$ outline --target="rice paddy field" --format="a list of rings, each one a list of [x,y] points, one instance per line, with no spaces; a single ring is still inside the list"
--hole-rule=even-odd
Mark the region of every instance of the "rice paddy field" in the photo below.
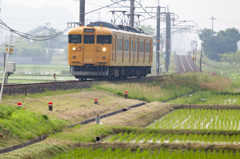
[[[186,151],[182,152],[181,150],[175,151],[163,150],[159,150],[155,149],[154,151],[147,150],[141,151],[138,149],[134,152],[133,152],[129,149],[122,151],[121,149],[117,149],[113,150],[110,148],[106,150],[100,149],[95,150],[89,149],[77,149],[60,155],[52,159],[72,158],[77,159],[95,158],[102,159],[123,159],[121,158],[128,159],[158,159],[162,158],[167,159],[174,159],[194,159],[198,158],[205,159],[225,159],[236,158],[240,158],[240,155],[238,150],[236,153],[224,151],[215,152],[217,151],[210,152],[200,151],[193,152],[195,151]]]
[[[240,105],[240,93],[236,92],[221,92],[221,93],[213,91],[200,91],[184,96],[175,100],[170,101],[167,103],[185,104],[196,104],[213,105]]]
[[[124,91],[128,91],[129,98],[146,101],[145,102],[159,104],[155,101],[163,101],[170,98],[178,97],[191,91],[196,91],[198,92],[180,98],[161,105],[154,111],[157,115],[153,118],[153,107],[150,106],[151,112],[147,113],[145,109],[138,108],[130,109],[126,112],[121,113],[119,118],[113,115],[115,122],[112,127],[107,121],[113,121],[113,118],[109,117],[101,120],[103,124],[96,125],[92,124],[86,125],[81,125],[53,134],[45,141],[41,144],[51,145],[58,142],[60,149],[67,145],[70,147],[53,153],[53,148],[47,148],[43,150],[36,149],[37,153],[25,155],[24,149],[20,151],[23,158],[30,158],[36,155],[55,159],[66,158],[100,158],[109,159],[116,158],[146,159],[167,158],[171,159],[180,158],[188,159],[203,158],[213,159],[230,158],[240,158],[240,107],[231,105],[240,105],[240,94],[231,92],[226,92],[231,85],[231,81],[224,77],[216,76],[212,76],[208,74],[202,74],[188,73],[186,74],[176,75],[150,81],[137,83],[105,83],[93,86],[93,89],[111,92],[119,97],[124,96]],[[82,110],[76,113],[77,117],[84,110],[93,109],[93,107],[88,108],[86,102],[82,100],[84,102],[79,105]],[[35,121],[42,130],[44,134],[46,130],[42,128],[40,122],[46,122],[45,116],[38,119],[41,121]],[[163,106],[168,106],[170,110],[162,114],[158,113]],[[28,139],[35,137],[36,132],[33,130],[31,135],[21,136]],[[123,122],[127,123],[132,121],[135,128],[128,125],[116,125]],[[49,125],[64,127],[64,123],[49,123]],[[184,104],[202,104],[195,107],[191,107]],[[150,122],[144,125],[139,124],[143,121],[149,120]],[[92,93],[83,96],[83,98],[89,97],[93,95]],[[49,75],[40,75],[44,77],[53,78]],[[100,142],[96,142],[96,137],[100,137]],[[128,113],[131,114],[131,120],[128,120]],[[215,104],[215,106],[208,107],[204,104],[212,105]],[[19,77],[29,77],[24,75],[17,75]],[[64,75],[58,77],[68,78],[68,76]],[[17,150],[14,157],[20,154]],[[30,126],[22,127],[27,130]],[[13,113],[20,111],[14,109]],[[61,99],[66,100],[66,95]],[[3,114],[5,119],[7,112]],[[81,98],[79,95],[75,97]],[[66,110],[71,108],[68,106]],[[34,147],[27,147],[31,149]],[[12,120],[12,118],[6,117]],[[41,145],[35,145],[36,147]],[[46,153],[46,155],[41,154]]]
[[[135,143],[230,143],[239,144],[240,142],[240,135],[217,135],[209,134],[211,135],[203,134],[182,134],[168,133],[170,134],[162,133],[119,133],[119,134],[108,136],[108,137],[104,139],[104,141],[109,142],[116,142]]]
[[[53,77],[53,75],[11,75],[8,80],[8,83],[39,83],[43,82],[60,81],[75,80],[77,79],[73,76],[67,75],[56,75],[56,81]],[[1,78],[0,78],[1,81],[3,79]]]
[[[238,110],[229,110],[199,109],[179,109],[165,116],[151,125],[150,124],[149,128],[174,129],[202,129],[221,130],[240,130],[240,111]]]
[[[33,83],[48,82],[55,81],[55,79],[53,77],[54,72],[56,75],[56,81],[77,80],[74,78],[75,77],[70,75],[70,70],[68,64],[62,65],[28,65],[18,64],[20,65],[16,65],[16,72],[15,70],[14,74],[10,75],[8,79],[8,83]],[[4,67],[0,67],[0,80],[2,80],[3,68]]]

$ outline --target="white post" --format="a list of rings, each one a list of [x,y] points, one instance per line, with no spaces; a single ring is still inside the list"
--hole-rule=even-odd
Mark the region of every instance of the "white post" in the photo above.
[[[3,90],[3,88],[5,80],[6,73],[8,60],[9,55],[11,46],[12,38],[12,34],[11,32],[10,39],[8,50],[7,55],[5,66],[5,68],[3,74],[3,79],[1,87],[0,101],[1,102]]]

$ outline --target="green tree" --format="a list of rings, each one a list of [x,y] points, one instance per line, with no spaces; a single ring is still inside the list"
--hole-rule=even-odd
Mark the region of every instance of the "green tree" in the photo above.
[[[238,52],[232,52],[221,54],[218,55],[221,56],[221,60],[227,62],[235,67],[236,66],[240,63],[240,51],[236,51]]]
[[[212,36],[212,32],[211,29],[206,29],[206,28],[202,30],[198,33],[199,37],[203,42],[203,48],[205,53],[210,59],[218,61],[222,58],[218,55],[221,54],[222,54],[230,52],[236,52],[237,50],[237,43],[240,39],[240,34],[238,30],[234,28],[229,28],[224,31],[219,31],[216,36]]]
[[[21,38],[17,38],[15,42],[13,43],[14,49],[14,51],[13,56],[20,57],[46,57],[46,54],[42,48],[38,45],[32,45],[28,43],[25,39]]]
[[[48,56],[48,58],[52,59],[52,55],[56,49],[65,49],[67,45],[67,42],[61,41],[59,36],[56,37],[45,41],[37,42],[34,43],[40,46],[44,49]],[[56,29],[52,27],[51,28],[50,26],[52,25],[50,23],[46,23],[46,27],[47,26],[50,27],[50,29],[49,27],[49,35],[55,35],[60,33],[61,32]]]
[[[210,29],[204,28],[204,29],[199,31],[198,33],[199,37],[202,41],[205,41],[212,37],[212,30]],[[214,34],[216,33],[215,31]]]

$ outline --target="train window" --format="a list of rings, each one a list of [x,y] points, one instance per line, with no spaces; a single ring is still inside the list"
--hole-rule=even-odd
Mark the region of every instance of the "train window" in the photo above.
[[[68,43],[81,43],[82,41],[82,35],[68,35]]]
[[[122,39],[118,39],[118,43],[117,46],[118,44],[118,49],[116,50],[121,51],[122,51]]]
[[[144,42],[140,41],[139,46],[139,52],[142,53],[143,53],[144,47],[143,43]]]
[[[148,54],[150,51],[150,47],[149,42],[146,42],[145,45],[145,52]]]
[[[97,43],[100,44],[111,44],[112,42],[112,36],[110,35],[98,35],[97,38]]]
[[[95,37],[94,35],[84,35],[84,43],[87,44],[94,44],[94,43],[95,39],[94,41]]]
[[[124,46],[125,50],[124,48],[125,52],[127,52],[129,51],[129,40],[125,40],[124,42]]]

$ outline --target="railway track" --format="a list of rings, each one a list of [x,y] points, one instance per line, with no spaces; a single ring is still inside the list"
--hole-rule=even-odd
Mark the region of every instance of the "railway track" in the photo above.
[[[70,81],[56,81],[50,82],[34,83],[18,84],[4,84],[4,88],[7,87],[5,88],[16,87],[20,87],[35,86],[48,85],[65,84],[73,84],[86,83],[90,84],[96,82],[102,82],[100,81],[89,80],[85,81],[72,80]],[[158,78],[166,76],[172,75],[174,74],[167,74],[167,75],[151,76],[143,77],[139,79],[134,77],[129,78],[125,79],[118,79],[110,80],[110,82],[114,82],[135,81],[142,81],[150,79]]]
[[[36,83],[18,84],[5,84],[4,86],[5,88],[20,87],[36,86],[47,85],[65,84],[82,84],[86,83],[90,84],[96,82],[102,82],[100,81],[95,81],[91,80],[83,81],[71,80],[69,81],[56,81],[46,82]],[[193,67],[193,60],[192,62],[190,55],[189,57],[186,55],[177,55],[177,57],[179,68],[179,72],[174,74],[176,74],[183,72],[183,73],[188,72],[196,72],[197,70],[198,69],[196,67]],[[166,74],[168,75],[151,76],[143,77],[140,79],[133,77],[125,79],[116,79],[109,81],[112,82],[117,82],[134,81],[142,81],[150,79],[158,78],[166,76],[173,75],[173,74]],[[189,59],[190,57],[190,61]]]
[[[187,55],[177,55],[178,62],[178,66],[180,71],[185,73],[186,72],[198,72],[198,68],[196,67],[191,59],[191,57]]]

